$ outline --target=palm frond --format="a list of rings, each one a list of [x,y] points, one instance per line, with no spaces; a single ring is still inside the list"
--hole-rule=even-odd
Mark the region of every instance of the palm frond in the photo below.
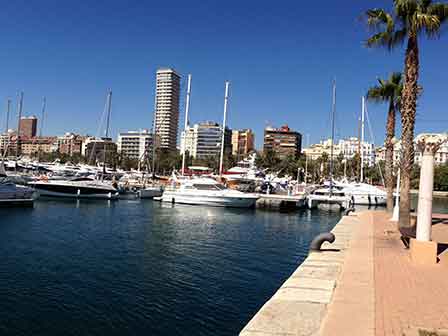
[[[419,6],[417,0],[394,0],[394,6],[395,12],[397,17],[404,21],[407,21],[409,17],[413,16],[417,10]]]
[[[437,16],[440,22],[442,23],[448,20],[448,4],[438,3],[436,4],[432,4],[428,7],[427,12],[427,14]]]
[[[377,29],[381,29],[383,25],[384,26],[384,30],[388,32],[392,32],[394,28],[394,23],[393,18],[389,13],[382,9],[374,8],[376,9],[371,9],[366,12],[367,20],[367,25],[372,28]]]
[[[435,15],[426,14],[422,13],[416,13],[414,19],[415,31],[418,32],[424,30],[425,30],[428,36],[431,37],[436,35],[439,33],[441,24],[439,18]]]

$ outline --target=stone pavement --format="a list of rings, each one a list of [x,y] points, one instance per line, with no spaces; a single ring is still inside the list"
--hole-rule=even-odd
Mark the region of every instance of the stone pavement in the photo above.
[[[388,221],[389,215],[384,212],[367,212],[360,215],[361,224],[354,236],[344,267],[323,325],[321,335],[395,335],[399,336],[408,335],[419,335],[418,330],[433,331],[437,330],[443,336],[448,329],[448,268],[440,265],[426,266],[412,264],[408,250],[404,249],[395,226]]]
[[[409,251],[404,248],[395,224],[389,222],[387,212],[372,211],[344,217],[333,230],[337,238],[333,245],[324,245],[324,248],[332,248],[338,251],[311,254],[278,291],[262,308],[242,331],[240,335],[244,336],[269,335],[303,335],[318,336],[372,335],[420,336],[424,335],[439,336],[448,336],[448,267],[440,265],[425,266],[412,264]],[[419,330],[425,330],[429,333],[419,334]]]

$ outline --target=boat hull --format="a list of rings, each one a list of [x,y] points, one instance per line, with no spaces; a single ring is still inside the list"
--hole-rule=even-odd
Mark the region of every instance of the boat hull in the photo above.
[[[63,198],[84,199],[118,199],[119,195],[118,191],[114,190],[101,189],[101,188],[94,186],[61,185],[48,183],[31,183],[34,189],[38,192],[40,196],[51,197]]]
[[[245,197],[231,196],[209,196],[195,195],[191,193],[185,193],[169,192],[165,191],[162,196],[153,199],[174,204],[179,204],[198,205],[220,207],[247,208],[254,207],[258,197],[247,197],[245,194]]]
[[[143,199],[148,199],[162,196],[163,193],[161,189],[159,188],[149,188],[145,189],[140,189],[138,192],[138,196]]]

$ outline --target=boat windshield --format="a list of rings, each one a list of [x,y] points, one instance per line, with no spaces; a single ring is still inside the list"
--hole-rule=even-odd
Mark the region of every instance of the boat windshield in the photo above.
[[[194,188],[198,190],[205,190],[214,191],[219,190],[223,190],[226,188],[222,185],[216,184],[193,184]]]

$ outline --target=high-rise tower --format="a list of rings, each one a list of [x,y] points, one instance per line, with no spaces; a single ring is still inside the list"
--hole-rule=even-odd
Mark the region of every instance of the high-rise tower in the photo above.
[[[155,113],[154,132],[156,136],[156,147],[163,149],[175,150],[177,143],[178,126],[179,120],[179,111],[180,77],[173,69],[168,68],[158,69],[156,76],[156,97],[155,101],[156,109]]]

